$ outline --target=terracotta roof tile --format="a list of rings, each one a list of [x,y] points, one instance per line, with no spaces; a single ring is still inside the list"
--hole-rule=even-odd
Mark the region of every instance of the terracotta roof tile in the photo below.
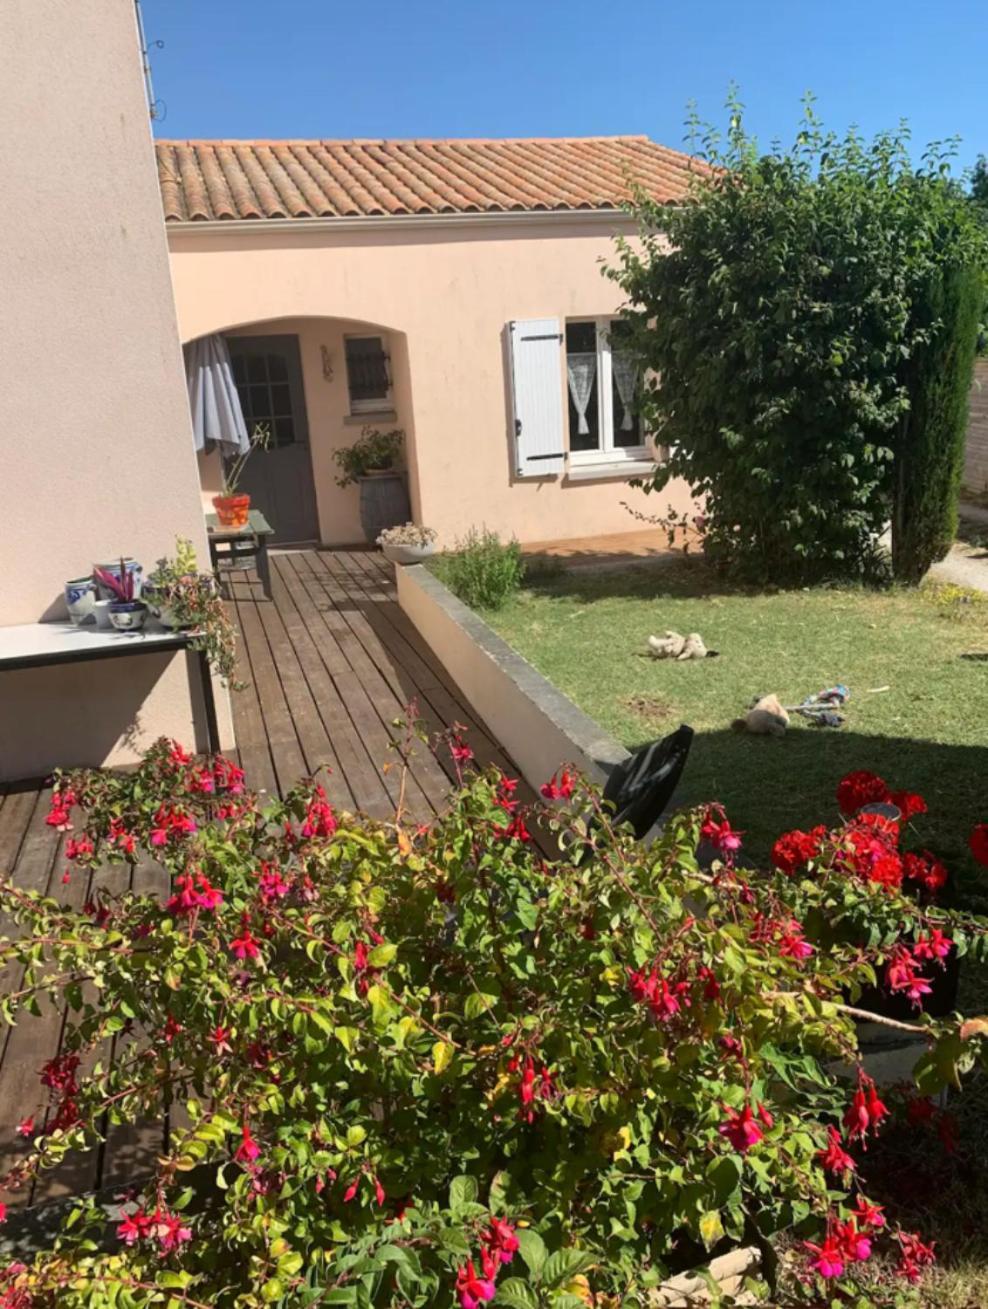
[[[632,183],[641,184],[658,202],[675,201],[685,196],[691,171],[706,171],[706,165],[641,136],[483,140],[297,140],[269,141],[200,140],[155,142],[164,213],[168,222],[489,212],[567,211],[617,208],[628,197]]]

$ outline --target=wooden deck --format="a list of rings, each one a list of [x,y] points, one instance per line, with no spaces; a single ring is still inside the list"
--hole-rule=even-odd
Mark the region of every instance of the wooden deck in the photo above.
[[[267,602],[253,574],[232,580],[230,607],[240,631],[240,677],[249,687],[232,697],[239,757],[251,787],[269,794],[281,793],[325,765],[327,793],[336,807],[386,818],[393,814],[399,791],[401,770],[394,746],[403,740],[408,707],[415,704],[421,726],[431,733],[460,722],[480,764],[494,762],[511,771],[510,761],[478,723],[436,659],[397,605],[393,569],[377,553],[309,550],[271,555],[273,600]],[[63,885],[62,835],[44,823],[51,799],[48,787],[27,784],[0,789],[0,873],[13,875],[15,882],[81,908],[89,894],[89,879],[76,873]],[[52,1006],[39,1018],[25,1016],[15,1028],[0,1030],[0,1176],[28,1146],[16,1134],[17,1123],[29,1116],[43,1124],[47,1103],[38,1072],[60,1047],[65,1016]],[[162,1123],[133,1130],[115,1129],[100,1148],[66,1163],[37,1182],[29,1195],[1,1196],[12,1208],[42,1203],[90,1189],[122,1185],[146,1172],[165,1139]],[[441,806],[455,771],[447,754],[442,764],[420,743],[411,755],[405,798],[408,816],[425,820]],[[131,880],[135,890],[160,894],[167,890],[166,873],[152,865],[138,865]],[[122,890],[130,875],[124,867],[96,874],[102,884],[112,876]],[[19,978],[0,971],[0,991],[16,989]],[[110,1047],[92,1055],[104,1059],[114,1056]]]

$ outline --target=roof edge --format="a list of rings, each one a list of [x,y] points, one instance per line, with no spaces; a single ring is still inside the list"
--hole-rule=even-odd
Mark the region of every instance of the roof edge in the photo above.
[[[179,235],[231,235],[243,237],[253,234],[270,234],[292,232],[337,232],[374,229],[399,230],[406,229],[489,226],[560,225],[567,222],[583,226],[621,223],[632,227],[635,222],[634,216],[621,208],[522,210],[415,214],[387,214],[326,217],[196,220],[166,219],[165,233]]]

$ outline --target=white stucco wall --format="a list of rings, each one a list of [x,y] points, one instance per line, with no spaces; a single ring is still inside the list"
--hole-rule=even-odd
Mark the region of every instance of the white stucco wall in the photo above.
[[[133,0],[5,0],[0,7],[0,41],[4,72],[0,85],[0,171],[5,181],[0,217],[0,285],[3,289],[0,360],[0,564],[0,626],[64,616],[63,582],[90,572],[93,562],[133,554],[148,567],[173,550],[176,535],[192,538],[203,560],[207,555],[169,267],[140,62]],[[0,780],[39,774],[58,764],[123,762],[162,731],[191,742],[193,719],[183,658],[145,657],[63,670],[0,672]],[[220,716],[229,741],[229,709],[221,697]]]

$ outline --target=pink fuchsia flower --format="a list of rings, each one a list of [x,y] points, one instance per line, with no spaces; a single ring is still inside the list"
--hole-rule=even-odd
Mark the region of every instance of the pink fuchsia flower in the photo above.
[[[279,869],[272,864],[263,863],[259,881],[261,898],[267,905],[289,894],[290,886],[283,878]]]
[[[954,944],[951,938],[947,937],[939,928],[932,928],[929,933],[918,935],[913,947],[913,959],[935,962],[943,966],[945,960],[950,954]]]
[[[139,1240],[146,1238],[152,1230],[152,1217],[141,1208],[137,1208],[131,1215],[126,1215],[117,1227],[116,1231],[117,1237],[127,1245],[132,1246]]]
[[[895,1234],[901,1250],[900,1260],[895,1273],[914,1284],[921,1280],[924,1268],[931,1266],[935,1261],[934,1242],[925,1245],[917,1234],[900,1231]]]
[[[731,855],[741,848],[742,843],[741,838],[743,834],[734,830],[726,817],[722,814],[718,821],[713,811],[708,811],[705,819],[701,827],[701,835],[721,852],[727,855]]]
[[[0,1202],[0,1224],[6,1221],[7,1215],[7,1210],[5,1202]]]
[[[797,920],[793,919],[784,925],[784,929],[778,943],[778,954],[782,957],[788,957],[800,962],[814,954],[814,947],[804,939],[802,926]]]
[[[479,1304],[492,1300],[496,1293],[496,1286],[492,1277],[477,1275],[472,1261],[468,1260],[458,1271],[456,1285],[457,1296],[461,1309],[477,1309]]]
[[[360,1175],[354,1178],[346,1190],[343,1197],[344,1203],[350,1203],[355,1197],[359,1188],[360,1180]]]
[[[762,1129],[756,1121],[750,1105],[746,1104],[740,1111],[725,1106],[728,1119],[719,1125],[718,1132],[728,1140],[734,1149],[743,1154],[762,1139],[764,1134]]]
[[[375,1176],[373,1180],[375,1195],[375,1200],[379,1207],[383,1206],[387,1197],[383,1186],[379,1179]]]
[[[163,1253],[169,1253],[179,1248],[183,1244],[191,1239],[192,1235],[191,1229],[185,1225],[182,1219],[179,1215],[160,1210],[152,1216],[153,1229]]]
[[[858,1229],[855,1221],[851,1219],[845,1223],[835,1225],[834,1235],[847,1260],[851,1262],[863,1262],[869,1259],[872,1253],[872,1244],[871,1237]]]
[[[914,881],[931,896],[935,896],[945,886],[948,879],[948,872],[946,866],[927,850],[921,854],[907,853],[902,856],[903,871],[905,879]]]
[[[541,786],[540,792],[543,797],[548,800],[567,799],[571,798],[574,792],[576,780],[574,775],[564,768],[560,770],[547,782]]]
[[[915,962],[912,954],[906,946],[898,946],[892,953],[886,968],[885,981],[891,992],[904,992],[917,1009],[922,1007],[922,997],[932,991],[931,983],[916,971]]]
[[[453,759],[458,765],[470,762],[474,759],[474,753],[472,749],[458,734],[451,738],[450,745],[450,752]]]
[[[309,801],[301,829],[302,836],[307,839],[330,839],[337,829],[337,821],[326,797],[325,789],[320,785],[315,785],[313,796]]]
[[[889,1115],[889,1109],[879,1097],[872,1079],[862,1074],[860,1078],[859,1086],[852,1097],[852,1101],[843,1118],[843,1124],[848,1130],[848,1140],[863,1139],[869,1131],[876,1130],[884,1118]]]
[[[484,1245],[491,1254],[495,1255],[502,1264],[510,1263],[519,1248],[519,1243],[514,1229],[506,1221],[493,1217],[483,1238]]]
[[[821,1277],[828,1280],[842,1277],[845,1267],[845,1257],[841,1246],[835,1235],[829,1233],[821,1246],[805,1240],[802,1244],[811,1256],[808,1262],[810,1269]]]
[[[226,1028],[221,1025],[217,1025],[207,1036],[207,1040],[214,1046],[214,1052],[217,1056],[227,1053],[232,1053],[232,1047],[230,1043],[231,1030]]]
[[[17,1126],[16,1131],[21,1137],[28,1138],[32,1137],[35,1133],[35,1124],[32,1116],[23,1119]]]
[[[223,902],[223,892],[211,884],[206,876],[200,870],[176,877],[176,890],[167,902],[166,908],[171,915],[186,916],[197,910],[215,911]]]
[[[167,1044],[171,1044],[176,1036],[184,1030],[182,1025],[172,1015],[168,1015],[162,1032],[163,1039]]]
[[[238,1162],[252,1164],[258,1159],[261,1153],[261,1148],[253,1137],[248,1124],[244,1123],[242,1127],[242,1141],[235,1154],[235,1158]]]
[[[259,952],[258,944],[248,927],[244,926],[240,935],[230,942],[230,950],[239,961],[249,960],[257,959]]]
[[[856,1169],[855,1160],[843,1149],[840,1132],[831,1125],[828,1129],[828,1143],[827,1147],[818,1151],[816,1157],[826,1171],[836,1174],[851,1172]]]
[[[886,1220],[882,1211],[883,1207],[870,1202],[860,1194],[857,1199],[856,1206],[852,1212],[855,1219],[861,1226],[878,1229],[885,1226]]]
[[[68,860],[72,861],[92,855],[95,849],[92,841],[86,836],[82,836],[76,839],[68,839],[65,844],[64,853]]]
[[[508,826],[493,825],[493,832],[495,836],[507,840],[515,839],[525,843],[531,841],[531,835],[520,815],[514,814]]]

